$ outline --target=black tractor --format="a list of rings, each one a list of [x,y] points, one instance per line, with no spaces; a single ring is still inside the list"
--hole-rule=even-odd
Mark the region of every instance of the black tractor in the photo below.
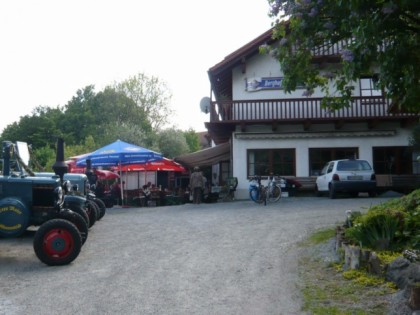
[[[57,143],[57,156],[53,168],[55,175],[48,177],[38,177],[33,175],[27,167],[28,161],[23,160],[29,157],[26,144],[21,142],[13,143],[5,140],[2,145],[3,165],[3,173],[0,177],[0,237],[17,237],[23,234],[31,226],[37,227],[34,238],[33,245],[36,256],[44,263],[48,265],[65,265],[70,263],[78,257],[82,246],[87,237],[88,225],[80,214],[64,207],[65,190],[71,189],[70,184],[62,179],[67,170],[67,166],[64,162],[64,141],[60,138]]]

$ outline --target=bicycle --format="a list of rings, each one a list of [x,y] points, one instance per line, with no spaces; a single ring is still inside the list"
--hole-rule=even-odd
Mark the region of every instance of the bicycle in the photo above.
[[[266,187],[262,184],[261,183],[261,177],[259,176],[255,176],[250,179],[249,190],[250,199],[259,204],[264,203],[265,206],[267,203],[267,196]]]
[[[266,198],[268,201],[273,203],[279,201],[281,197],[282,192],[281,191],[281,186],[277,184],[277,182],[275,178],[275,176],[269,176],[269,180],[266,188],[266,192],[267,196]]]

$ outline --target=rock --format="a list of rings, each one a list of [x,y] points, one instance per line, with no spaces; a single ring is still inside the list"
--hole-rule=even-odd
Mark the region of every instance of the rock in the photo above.
[[[368,262],[368,271],[376,275],[382,275],[383,271],[381,264],[381,261],[375,252],[372,252],[370,255]]]
[[[386,271],[386,280],[394,282],[399,289],[404,289],[408,286],[415,286],[416,283],[420,283],[420,264],[414,263],[410,263],[410,261],[403,257],[399,257],[389,264]]]

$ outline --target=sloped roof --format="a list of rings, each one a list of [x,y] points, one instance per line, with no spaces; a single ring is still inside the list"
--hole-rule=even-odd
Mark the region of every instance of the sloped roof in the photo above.
[[[247,59],[259,53],[259,47],[264,44],[270,44],[275,41],[272,37],[274,28],[272,28],[267,31],[256,38],[227,56],[223,60],[212,67],[208,70],[208,74],[212,89],[216,97],[216,100],[222,95],[232,100],[232,70],[234,67],[245,63]]]

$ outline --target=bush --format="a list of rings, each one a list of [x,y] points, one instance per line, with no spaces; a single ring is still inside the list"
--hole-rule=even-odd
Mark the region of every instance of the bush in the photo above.
[[[365,214],[356,216],[353,218],[352,226],[346,229],[345,233],[345,237],[351,242],[362,247],[370,248],[376,250],[394,250],[398,251],[407,248],[420,249],[420,215],[420,190],[416,190],[409,194],[400,198],[393,199],[387,202],[371,207]]]

